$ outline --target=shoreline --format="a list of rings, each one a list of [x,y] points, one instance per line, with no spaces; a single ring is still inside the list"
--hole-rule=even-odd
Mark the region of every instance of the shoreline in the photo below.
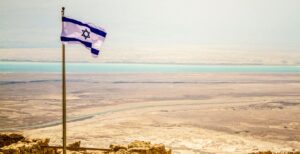
[[[70,61],[66,63],[89,64],[132,64],[151,65],[188,65],[195,66],[193,65],[212,66],[300,66],[300,64],[270,64],[252,63],[172,63],[154,62],[129,62],[131,61],[120,62],[116,61],[115,63],[114,61],[108,62],[110,61],[104,62],[99,62],[81,61]],[[40,60],[20,60],[16,59],[16,60],[11,59],[5,60],[7,59],[0,59],[0,63],[3,62],[9,62],[32,63],[61,63],[61,61],[56,61],[48,60],[50,61]]]
[[[283,73],[292,74],[300,74],[300,66],[286,66],[256,65],[188,65],[166,64],[140,64],[118,63],[67,63],[67,73],[116,73],[217,73],[215,74],[224,73],[252,73],[256,74],[261,73],[261,74],[272,73],[279,74]],[[60,63],[34,62],[0,62],[0,72],[3,73],[59,73],[61,70]]]
[[[75,64],[127,64],[154,65],[176,65],[180,66],[182,65],[199,66],[280,66],[282,67],[286,66],[288,67],[292,66],[296,67],[300,66],[300,64],[269,64],[251,63],[171,63],[153,62],[132,62],[128,61],[120,62],[113,62],[115,61],[109,62],[99,62],[81,61],[69,61],[66,63]],[[50,60],[48,61],[30,60],[21,60],[15,59],[17,60],[12,60],[0,59],[0,64],[1,62],[16,63],[59,63],[60,65],[61,61],[54,61]]]

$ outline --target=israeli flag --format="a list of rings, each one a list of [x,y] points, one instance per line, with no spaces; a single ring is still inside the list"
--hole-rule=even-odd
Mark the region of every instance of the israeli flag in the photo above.
[[[65,17],[62,17],[63,27],[62,26],[61,41],[65,44],[80,44],[91,50],[91,54],[98,55],[100,51],[99,49],[103,42],[104,42],[106,35],[107,34],[103,28],[95,26],[91,24],[84,23],[77,20]]]

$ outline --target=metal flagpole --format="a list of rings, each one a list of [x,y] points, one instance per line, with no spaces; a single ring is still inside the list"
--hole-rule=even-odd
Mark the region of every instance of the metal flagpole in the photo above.
[[[63,118],[62,116],[63,129],[62,127],[63,131],[63,154],[66,154],[66,85],[65,68],[65,46],[62,42],[62,114]],[[61,14],[63,18],[64,14],[65,7],[62,7]],[[63,22],[62,24],[62,29],[63,27]]]

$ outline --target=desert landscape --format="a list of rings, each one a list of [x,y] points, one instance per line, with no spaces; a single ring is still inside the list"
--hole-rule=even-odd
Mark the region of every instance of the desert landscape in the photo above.
[[[0,132],[0,154],[246,154],[300,154],[300,6],[300,0],[228,0],[224,1],[220,0],[153,0],[149,1],[133,0],[128,1],[70,0],[53,1],[28,0],[24,1],[14,0],[0,0]]]
[[[246,153],[269,150],[277,152],[282,151],[296,151],[300,149],[300,78],[299,74],[265,73],[143,73],[106,73],[90,74],[70,73],[67,77],[67,103],[68,123],[67,128],[68,144],[80,140],[83,147],[108,147],[111,143],[127,144],[136,140],[150,141],[154,143],[163,143],[175,153]],[[0,132],[23,132],[27,137],[36,138],[51,138],[49,145],[61,145],[61,85],[60,74],[54,73],[1,73],[0,100],[1,106],[0,108]]]

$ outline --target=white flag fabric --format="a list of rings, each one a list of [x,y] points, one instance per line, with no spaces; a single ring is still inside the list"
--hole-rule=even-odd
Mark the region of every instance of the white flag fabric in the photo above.
[[[89,24],[81,22],[77,20],[65,17],[62,17],[63,26],[61,36],[61,40],[64,44],[66,43],[70,44],[74,43],[76,44],[80,44],[91,50],[91,54],[98,55],[100,51],[100,47],[104,41],[107,34],[103,28]]]

